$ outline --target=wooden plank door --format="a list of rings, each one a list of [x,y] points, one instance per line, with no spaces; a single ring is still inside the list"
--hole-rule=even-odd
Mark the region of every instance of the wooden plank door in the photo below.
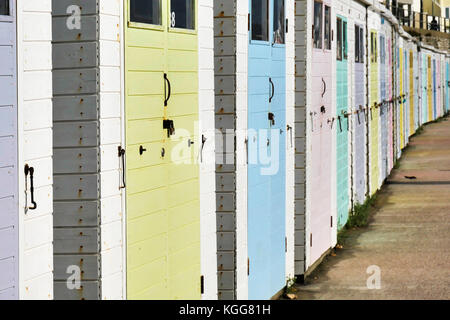
[[[184,1],[156,0],[146,2],[129,0],[126,7],[127,19],[125,38],[126,91],[127,199],[127,290],[129,299],[200,299],[200,246],[199,173],[193,150],[200,143],[194,135],[195,122],[198,118],[197,31],[196,27],[197,3],[193,0]]]
[[[18,299],[18,202],[18,179],[17,146],[18,142],[17,131],[17,74],[16,51],[16,15],[15,11],[16,5],[15,0],[0,0],[0,300],[13,299]]]
[[[248,171],[248,252],[249,264],[248,295],[249,299],[269,299],[284,286],[285,282],[285,125],[285,66],[284,1],[277,0],[251,1],[249,3],[251,21],[249,33],[248,98],[248,152],[249,156]]]
[[[314,13],[313,28],[312,70],[311,75],[312,86],[311,109],[308,116],[311,126],[311,159],[309,164],[311,171],[308,195],[310,199],[310,232],[309,236],[310,254],[308,267],[316,261],[331,247],[331,234],[332,230],[331,223],[332,202],[331,197],[333,187],[331,181],[332,169],[332,130],[329,120],[333,117],[332,110],[332,67],[331,34],[331,1],[326,0],[322,1],[315,0],[309,9]]]
[[[379,184],[380,161],[379,156],[379,146],[380,142],[379,137],[379,110],[375,106],[379,101],[379,67],[378,34],[376,30],[372,28],[370,36],[371,43],[370,50],[370,85],[369,84],[370,90],[369,112],[370,124],[370,177],[370,195],[373,195],[377,191]]]
[[[354,178],[355,182],[355,201],[360,204],[364,203],[365,197],[365,190],[366,186],[365,179],[366,155],[365,150],[365,139],[366,117],[363,109],[365,105],[365,63],[364,27],[361,25],[355,25],[355,42],[358,44],[355,46],[354,91],[354,107],[357,113],[354,118],[355,126],[355,142],[354,146],[355,160]]]
[[[348,219],[349,203],[349,178],[348,174],[349,166],[348,142],[349,130],[349,120],[345,116],[348,111],[348,53],[347,18],[338,15],[336,19],[336,110],[337,119],[335,121],[334,130],[336,130],[336,169],[336,179],[337,183],[336,187],[337,209],[337,226],[339,231],[345,225]]]
[[[384,103],[379,107],[380,119],[380,133],[381,131],[380,152],[381,156],[380,163],[381,181],[383,181],[387,175],[387,171],[388,161],[387,156],[388,134],[388,120],[387,116],[388,106],[383,102],[387,100],[387,85],[386,62],[386,41],[385,36],[380,34],[379,38],[380,44],[380,103]]]

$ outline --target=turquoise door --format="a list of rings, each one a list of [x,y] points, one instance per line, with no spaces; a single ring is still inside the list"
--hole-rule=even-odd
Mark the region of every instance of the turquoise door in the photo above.
[[[337,143],[337,154],[336,158],[337,164],[337,208],[338,230],[345,226],[348,219],[349,203],[349,178],[348,174],[349,164],[348,146],[349,124],[349,119],[347,118],[348,106],[348,55],[347,26],[347,19],[338,15],[336,19],[336,86],[337,116],[335,128],[337,135],[336,139]]]
[[[285,112],[285,14],[284,0],[250,0],[250,19],[248,75],[248,219],[248,299],[269,299],[285,286],[285,282]]]

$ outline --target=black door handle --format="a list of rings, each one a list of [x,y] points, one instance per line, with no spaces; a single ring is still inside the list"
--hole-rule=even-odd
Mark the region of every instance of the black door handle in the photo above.
[[[327,86],[326,88],[326,83],[322,77],[322,80],[324,87],[322,94],[322,99],[323,97],[326,92]]]
[[[148,150],[141,145],[139,149],[139,154],[141,155],[146,151]]]
[[[165,83],[164,90],[164,95],[165,99],[164,102],[164,106],[167,106],[171,96],[171,84],[169,79],[168,78],[166,73],[164,73],[164,79]],[[168,85],[168,95],[166,96],[167,91],[166,84]]]
[[[29,166],[27,163],[25,166],[25,180],[26,178],[25,184],[27,187],[27,179],[28,173],[30,176],[30,188],[31,198],[31,202],[33,205],[33,207],[28,207],[28,209],[33,210],[34,210],[37,208],[37,204],[34,199],[34,168]]]
[[[269,102],[270,104],[273,98],[275,93],[275,89],[274,84],[271,78],[269,78],[269,81],[272,87],[272,91],[271,95],[269,99]]]
[[[118,148],[118,155],[121,159],[122,157],[122,180],[123,184],[122,187],[119,183],[119,189],[121,189],[126,188],[125,175],[125,149],[123,149],[120,145]]]

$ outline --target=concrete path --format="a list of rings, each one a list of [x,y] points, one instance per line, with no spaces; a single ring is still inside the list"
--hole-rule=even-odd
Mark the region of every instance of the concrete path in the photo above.
[[[399,168],[393,171],[386,184],[379,193],[375,203],[368,227],[356,230],[349,230],[344,241],[344,248],[336,250],[336,256],[328,256],[320,266],[314,271],[305,285],[297,285],[297,296],[299,300],[306,299],[450,299],[450,117],[440,122],[427,125],[421,134],[412,138],[410,144],[404,151]],[[366,273],[367,268],[372,265],[379,266],[381,273],[381,289],[367,289],[367,280],[370,275]]]

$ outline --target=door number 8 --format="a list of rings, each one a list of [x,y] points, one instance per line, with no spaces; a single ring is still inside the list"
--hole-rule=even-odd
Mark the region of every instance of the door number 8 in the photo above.
[[[175,27],[176,24],[176,20],[175,16],[176,18],[175,12],[172,12],[171,15],[171,27]]]

